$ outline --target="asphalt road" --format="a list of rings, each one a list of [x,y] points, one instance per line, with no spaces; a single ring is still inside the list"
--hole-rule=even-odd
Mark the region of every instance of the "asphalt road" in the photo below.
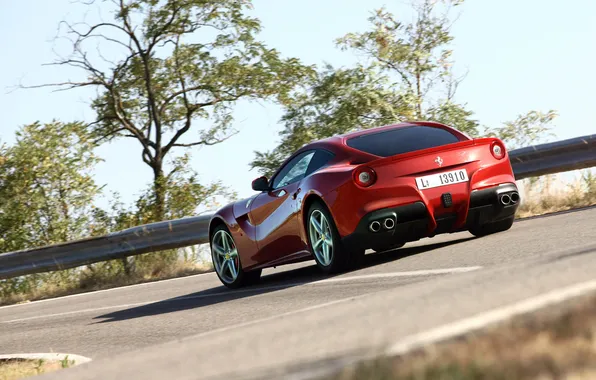
[[[376,352],[406,337],[489,310],[566,286],[593,279],[596,268],[596,209],[516,222],[508,232],[477,239],[466,233],[444,235],[411,244],[397,251],[367,255],[364,268],[334,277],[322,277],[311,262],[267,270],[259,286],[231,292],[220,285],[214,273],[0,308],[0,354],[31,352],[64,352],[91,357],[93,362],[40,378],[57,379],[124,379],[265,378],[314,368],[332,359]]]

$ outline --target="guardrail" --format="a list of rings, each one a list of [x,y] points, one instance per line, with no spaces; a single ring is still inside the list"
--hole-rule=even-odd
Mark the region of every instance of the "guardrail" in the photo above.
[[[166,221],[139,226],[103,236],[86,239],[37,248],[0,254],[0,280],[29,274],[66,269],[94,263],[168,249],[179,248],[208,243],[208,225],[211,215],[204,215],[195,217]],[[510,151],[509,156],[516,179],[520,179],[592,167],[596,166],[596,134],[556,142],[526,147]]]
[[[208,226],[211,215],[200,216],[160,222],[138,226],[103,236],[68,242],[37,248],[0,254],[0,279],[5,279],[30,274],[66,269],[94,263],[168,249],[180,248],[200,244],[208,243]]]
[[[596,134],[554,142],[526,147],[510,151],[509,156],[516,179],[519,180],[526,178],[588,168],[596,166]]]

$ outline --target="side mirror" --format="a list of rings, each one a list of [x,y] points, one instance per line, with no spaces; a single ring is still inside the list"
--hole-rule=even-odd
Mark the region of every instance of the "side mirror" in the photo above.
[[[265,176],[262,176],[252,181],[252,189],[256,191],[268,191],[270,188],[268,180]]]

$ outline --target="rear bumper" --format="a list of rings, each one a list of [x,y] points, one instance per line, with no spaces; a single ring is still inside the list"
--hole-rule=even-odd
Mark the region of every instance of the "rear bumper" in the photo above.
[[[388,246],[432,236],[437,234],[464,231],[475,225],[488,223],[512,217],[515,213],[519,205],[519,196],[517,186],[512,182],[479,190],[474,190],[470,193],[469,206],[463,223],[456,223],[462,217],[457,214],[449,214],[435,218],[422,201],[396,207],[379,209],[366,214],[359,222],[354,232],[342,238],[343,243],[348,247],[360,249],[365,249]],[[380,229],[374,232],[370,224],[376,221],[380,223]],[[509,204],[503,204],[501,198],[509,196]],[[388,223],[389,228],[384,225],[387,219]],[[516,202],[511,202],[512,195]]]
[[[483,224],[506,219],[513,216],[517,210],[520,201],[517,187],[513,182],[480,190],[473,190],[470,195],[470,203],[467,217],[465,227],[468,228],[473,225]],[[517,199],[515,202],[511,201],[507,204],[501,203],[501,197],[508,195],[511,200],[512,194],[517,194]]]

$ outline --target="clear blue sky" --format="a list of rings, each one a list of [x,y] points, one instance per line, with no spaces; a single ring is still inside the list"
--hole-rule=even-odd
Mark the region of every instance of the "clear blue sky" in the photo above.
[[[483,125],[494,126],[532,109],[546,111],[554,108],[561,115],[555,122],[557,138],[566,138],[595,133],[592,108],[595,103],[596,76],[590,74],[596,61],[596,2],[585,0],[566,1],[544,0],[469,0],[460,9],[461,15],[454,28],[454,56],[457,70],[470,72],[457,93],[457,101],[466,103]],[[61,19],[75,20],[82,17],[81,8],[73,6],[70,0],[22,0],[18,1],[0,0],[0,53],[0,141],[11,142],[16,127],[36,121],[64,120],[91,120],[94,116],[88,106],[93,91],[80,91],[53,93],[47,89],[6,92],[23,78],[26,83],[60,81],[73,76],[70,70],[40,66],[54,59],[52,39]],[[289,1],[273,0],[254,0],[255,15],[261,19],[264,29],[260,38],[287,56],[295,56],[310,64],[319,64],[325,61],[338,66],[352,64],[356,59],[352,54],[335,48],[333,41],[348,32],[366,30],[369,11],[384,5],[396,14],[410,15],[406,1],[316,0]],[[258,174],[247,167],[254,150],[267,150],[273,148],[278,140],[280,110],[274,104],[239,104],[235,113],[236,127],[242,132],[221,145],[196,150],[192,164],[204,181],[219,180],[238,191],[240,196],[251,196],[250,182]],[[138,147],[132,141],[115,143],[101,147],[98,152],[106,161],[96,168],[96,181],[121,194],[124,201],[130,201],[151,178],[149,168],[141,163]]]

